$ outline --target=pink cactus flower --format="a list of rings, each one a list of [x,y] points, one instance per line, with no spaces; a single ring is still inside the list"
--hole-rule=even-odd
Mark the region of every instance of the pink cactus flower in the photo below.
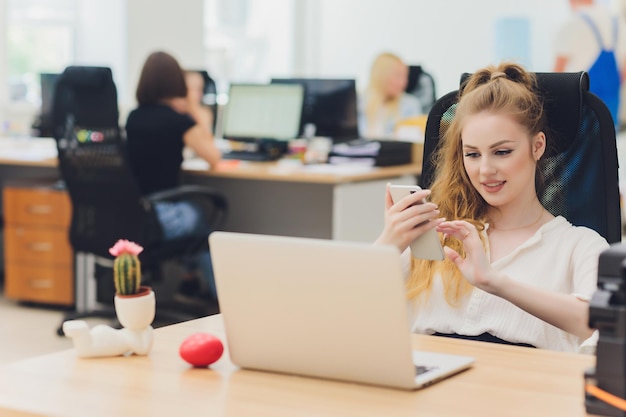
[[[125,239],[121,239],[116,242],[114,246],[109,249],[109,253],[114,256],[118,256],[122,254],[127,253],[134,255],[137,255],[143,251],[143,247],[142,247],[134,242]]]

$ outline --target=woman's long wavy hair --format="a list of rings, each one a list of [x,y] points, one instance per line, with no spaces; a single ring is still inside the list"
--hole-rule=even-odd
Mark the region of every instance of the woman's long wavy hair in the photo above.
[[[489,206],[472,184],[464,168],[461,134],[468,117],[483,112],[488,112],[507,115],[526,128],[530,139],[545,129],[546,122],[543,110],[543,103],[537,92],[537,85],[535,76],[516,63],[502,63],[497,66],[489,66],[474,73],[461,88],[459,92],[459,99],[451,124],[443,134],[440,147],[434,155],[435,179],[431,188],[430,200],[438,205],[442,217],[449,220],[464,219],[475,225],[480,232],[484,230]],[[454,305],[471,290],[471,286],[464,278],[454,263],[447,259],[443,261],[429,261],[412,258],[411,275],[407,283],[409,299],[429,294],[434,275],[441,274],[446,299],[449,304]],[[459,240],[447,236],[442,243],[464,256],[462,244]],[[535,183],[538,192],[542,187],[541,169],[536,168]]]

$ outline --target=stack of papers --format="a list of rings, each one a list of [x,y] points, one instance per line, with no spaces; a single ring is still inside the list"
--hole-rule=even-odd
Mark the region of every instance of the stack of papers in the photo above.
[[[55,139],[43,138],[2,138],[0,141],[0,156],[4,159],[20,161],[41,161],[49,159],[53,159],[57,157],[57,151]]]
[[[182,163],[182,167],[183,169],[192,170],[208,170],[209,168],[209,163],[206,161],[200,158],[191,158],[189,159],[184,159]]]
[[[352,165],[367,166],[371,167],[375,165],[376,158],[379,154],[381,146],[380,142],[364,140],[358,140],[345,143],[336,144],[332,147],[332,151],[328,160],[328,164],[347,164]]]
[[[375,158],[379,153],[381,146],[380,142],[374,141],[353,141],[348,143],[342,143],[334,145],[332,149],[332,153],[339,156],[354,157],[370,157]]]

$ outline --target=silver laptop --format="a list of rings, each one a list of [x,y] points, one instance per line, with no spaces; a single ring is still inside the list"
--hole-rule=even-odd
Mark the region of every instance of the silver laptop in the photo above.
[[[408,389],[421,388],[468,368],[473,364],[474,358],[411,350],[406,295],[400,255],[393,247],[315,239],[222,232],[213,232],[209,239],[221,312],[223,316],[230,357],[235,364],[244,368]]]

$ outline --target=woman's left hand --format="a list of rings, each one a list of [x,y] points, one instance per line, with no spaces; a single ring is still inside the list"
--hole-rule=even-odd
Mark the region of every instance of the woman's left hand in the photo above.
[[[463,275],[472,285],[490,293],[495,293],[505,277],[492,268],[482,243],[476,227],[467,221],[457,220],[455,221],[446,221],[437,226],[436,230],[441,233],[454,237],[462,242],[465,253],[465,259],[456,251],[446,246],[444,248],[447,258],[455,263]]]

